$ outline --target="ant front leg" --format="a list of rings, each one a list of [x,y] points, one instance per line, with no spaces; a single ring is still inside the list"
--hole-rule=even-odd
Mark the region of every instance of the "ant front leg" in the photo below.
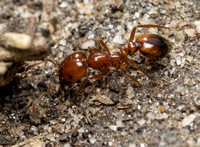
[[[48,87],[46,91],[37,98],[39,99],[37,99],[33,102],[33,106],[36,102],[37,101],[38,102],[41,98],[47,94],[48,94],[51,89],[53,81],[53,79],[57,76],[59,75],[58,74],[54,75],[53,77],[51,77],[49,86]],[[54,60],[48,59],[44,59],[46,60],[37,63],[29,66],[25,69],[24,74],[26,74],[26,72],[35,66],[41,64],[45,62],[50,62],[59,68],[60,66],[53,61]]]
[[[53,61],[54,60],[49,59],[45,59],[45,60],[34,64],[27,67],[24,72],[25,73],[32,68],[37,65],[41,64],[45,62],[50,62],[59,68],[60,66]]]
[[[124,57],[128,64],[129,64],[135,68],[139,70],[144,74],[150,79],[155,82],[156,82],[156,80],[145,72],[144,70],[133,61],[131,60],[126,56],[124,56]]]
[[[130,41],[128,42],[133,42],[134,37],[135,35],[136,29],[140,27],[141,28],[161,28],[170,29],[170,27],[168,27],[157,25],[137,25],[139,26],[135,26],[132,30],[130,37]]]
[[[152,90],[158,93],[162,93],[163,92],[159,89],[154,88],[150,86],[142,84],[134,77],[132,76],[128,73],[127,72],[127,71],[121,68],[119,69],[127,76],[135,82],[138,86],[142,86]]]
[[[126,62],[127,63],[135,68],[139,70],[144,74],[150,79],[155,82],[159,82],[158,83],[163,85],[167,84],[164,82],[155,80],[155,79],[146,72],[139,66],[133,61],[131,60],[126,56],[124,56],[124,58]]]

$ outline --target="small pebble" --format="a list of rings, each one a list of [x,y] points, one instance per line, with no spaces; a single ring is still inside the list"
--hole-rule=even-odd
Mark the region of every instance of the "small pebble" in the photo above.
[[[98,95],[90,99],[92,101],[97,101],[103,104],[109,105],[113,105],[114,103],[110,98],[104,95],[102,95],[98,94]]]
[[[169,117],[167,113],[161,113],[157,115],[156,118],[157,119],[167,119]]]
[[[185,127],[189,125],[193,122],[196,117],[196,115],[195,114],[191,114],[187,116],[182,120],[181,124],[183,128],[184,127]]]
[[[125,127],[125,126],[121,119],[120,119],[116,121],[116,124],[118,128],[121,128]]]
[[[68,4],[67,2],[63,2],[58,6],[61,8],[66,8]]]
[[[176,64],[179,65],[182,63],[181,58],[180,56],[176,56],[175,58],[176,60]]]
[[[108,143],[109,146],[112,146],[113,144],[112,140],[111,142],[110,140]]]
[[[66,41],[67,40],[63,39],[61,40],[60,40],[59,44],[63,46],[66,46]]]
[[[113,39],[114,44],[115,43],[122,44],[124,43],[122,39],[122,36],[120,35],[116,35]]]
[[[131,143],[130,142],[129,147],[136,147],[136,144],[135,143]]]
[[[186,34],[191,37],[193,37],[197,34],[196,33],[195,29],[185,29]]]
[[[7,68],[4,62],[0,62],[0,75],[4,75],[6,73],[7,69]]]
[[[193,57],[191,56],[186,56],[186,60],[189,62],[192,62],[193,61]]]
[[[199,34],[200,32],[200,21],[195,21],[194,24],[196,25],[196,29]]]
[[[114,131],[117,131],[117,126],[115,125],[110,125],[109,128]]]
[[[95,46],[95,42],[93,40],[89,40],[85,42],[84,42],[81,47],[83,49],[88,49],[88,47],[92,47]]]
[[[141,126],[143,126],[146,122],[146,120],[142,119],[138,120],[137,123]]]
[[[141,110],[142,113],[146,113],[147,111],[147,107],[143,107]]]
[[[96,142],[96,138],[92,137],[89,139],[89,140],[91,144],[94,144]]]
[[[170,94],[167,98],[169,99],[174,98],[174,94]]]
[[[158,109],[161,113],[164,113],[166,109],[164,106],[159,106]]]
[[[63,147],[70,147],[72,146],[68,143],[63,145],[65,146]]]
[[[186,142],[187,142],[188,146],[190,147],[194,147],[195,146],[195,142],[193,138],[191,137],[189,137]]]

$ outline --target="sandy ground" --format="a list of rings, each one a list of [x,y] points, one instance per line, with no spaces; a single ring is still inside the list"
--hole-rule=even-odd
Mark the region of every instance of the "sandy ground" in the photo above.
[[[50,19],[57,20],[62,27],[60,29],[62,39],[52,48],[52,54],[48,57],[57,63],[61,63],[66,56],[76,51],[80,51],[89,56],[88,46],[94,46],[100,50],[104,51],[97,41],[98,39],[102,39],[108,46],[111,51],[120,51],[121,46],[127,46],[132,28],[140,24],[154,24],[174,27],[178,22],[183,21],[176,29],[159,29],[155,28],[147,29],[138,29],[135,37],[149,33],[161,35],[171,43],[171,50],[167,56],[153,64],[144,63],[144,58],[138,53],[128,56],[133,60],[158,81],[166,82],[168,84],[160,84],[149,79],[141,72],[131,67],[125,68],[129,73],[134,76],[143,84],[162,90],[162,94],[144,87],[139,87],[130,79],[119,71],[114,70],[101,80],[95,80],[89,81],[79,95],[77,105],[70,105],[73,100],[73,95],[80,85],[81,81],[71,85],[67,85],[64,90],[61,90],[58,77],[55,76],[58,69],[50,63],[45,63],[35,67],[28,71],[26,75],[20,73],[9,85],[0,88],[0,145],[5,146],[63,146],[67,147],[74,146],[109,146],[116,147],[124,146],[133,147],[138,146],[142,147],[149,146],[200,146],[200,69],[200,0],[135,0],[137,1],[125,0],[96,1],[88,0],[68,0],[64,1],[56,0],[48,4],[53,6],[53,11],[49,13]],[[33,16],[40,17],[46,1],[38,0],[27,1],[23,0],[6,0],[0,2],[0,20],[11,20],[15,18],[28,17]],[[41,94],[45,92],[51,82],[53,76],[52,89],[44,96],[39,98]],[[89,68],[88,75],[93,75],[99,72]],[[27,62],[25,66],[33,64],[35,62]]]

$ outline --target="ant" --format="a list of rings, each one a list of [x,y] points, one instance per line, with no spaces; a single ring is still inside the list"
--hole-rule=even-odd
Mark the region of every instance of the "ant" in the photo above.
[[[137,28],[160,28],[169,29],[169,27],[162,26],[156,25],[138,25],[133,28],[131,33],[129,42],[127,47],[123,46],[120,50],[120,52],[111,52],[106,45],[102,40],[97,40],[106,51],[106,53],[102,52],[98,49],[89,47],[88,49],[90,53],[88,57],[82,52],[76,52],[69,55],[65,58],[61,65],[57,65],[56,63],[49,59],[43,61],[34,65],[29,66],[26,71],[30,68],[34,66],[47,61],[51,62],[59,68],[58,73],[60,83],[64,82],[65,83],[74,83],[80,80],[86,76],[88,67],[92,68],[101,72],[100,74],[88,77],[84,79],[80,86],[75,95],[75,100],[82,89],[83,89],[88,80],[95,79],[100,79],[107,75],[110,72],[109,67],[113,67],[117,70],[121,70],[124,74],[133,80],[138,86],[142,86],[155,91],[161,94],[162,91],[147,85],[142,84],[134,77],[129,74],[123,67],[131,66],[139,70],[144,74],[150,79],[155,82],[157,81],[145,72],[144,70],[133,61],[128,58],[128,55],[136,53],[138,50],[144,56],[151,59],[156,59],[164,57],[167,53],[169,49],[167,42],[166,44],[166,39],[161,36],[154,34],[146,34],[139,37],[134,41],[135,32]],[[50,85],[48,89],[42,96],[49,92]]]

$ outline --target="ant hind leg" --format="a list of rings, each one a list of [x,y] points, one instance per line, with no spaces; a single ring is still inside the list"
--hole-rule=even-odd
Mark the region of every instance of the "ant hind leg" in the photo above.
[[[141,28],[161,28],[170,29],[170,27],[168,27],[157,25],[137,25],[139,26],[135,26],[132,30],[130,37],[130,41],[128,42],[132,42],[134,38],[136,30],[136,29],[140,27]]]
[[[135,26],[132,30],[130,37],[130,41],[128,42],[132,42],[134,38],[136,30],[136,29],[140,27],[141,28],[159,28],[170,29],[174,29],[178,27],[183,21],[182,19],[181,21],[177,23],[174,27],[167,27],[159,25],[155,25],[151,24],[147,25],[141,25]]]

